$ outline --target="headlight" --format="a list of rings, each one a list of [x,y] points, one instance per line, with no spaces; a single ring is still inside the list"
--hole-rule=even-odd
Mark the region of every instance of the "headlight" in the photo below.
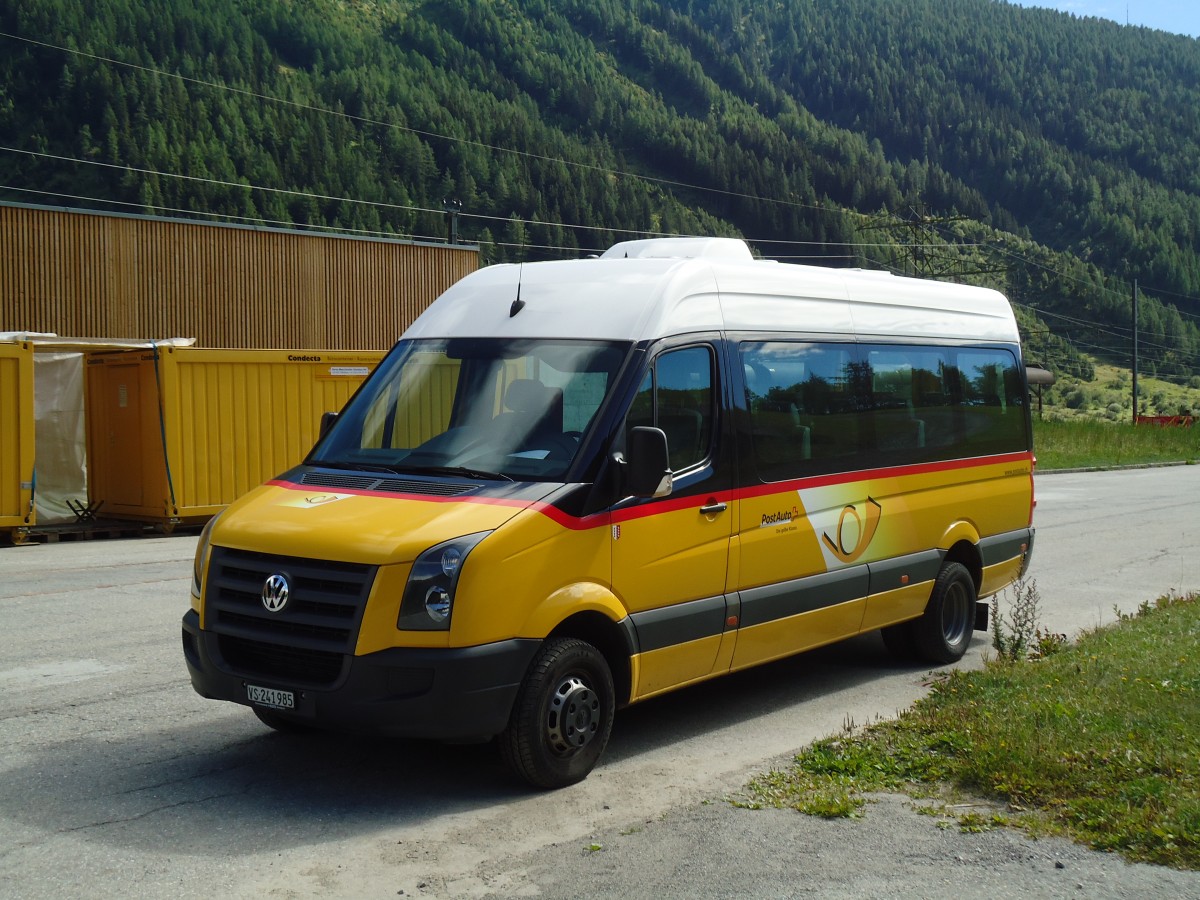
[[[209,519],[203,528],[198,541],[194,561],[192,589],[193,596],[199,597],[201,593],[201,588],[204,569],[207,559],[212,530],[221,512]]]
[[[405,590],[396,626],[402,630],[449,630],[455,590],[466,557],[475,546],[491,532],[480,532],[450,540],[434,546],[423,552],[414,563]]]

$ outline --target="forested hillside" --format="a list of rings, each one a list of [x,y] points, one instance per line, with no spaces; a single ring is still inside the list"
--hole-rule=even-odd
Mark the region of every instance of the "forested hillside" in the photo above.
[[[1080,350],[1128,365],[1133,281],[1144,291],[1139,322],[1143,372],[1189,378],[1200,370],[1200,41],[987,0],[702,0],[195,0],[187,5],[159,0],[0,0],[0,200],[388,233],[442,241],[450,231],[444,200],[455,201],[461,239],[481,242],[490,261],[580,255],[625,238],[654,233],[739,235],[764,256],[797,262],[874,266],[995,285],[1011,296],[1029,333],[1030,354],[1066,371],[1088,375]]]

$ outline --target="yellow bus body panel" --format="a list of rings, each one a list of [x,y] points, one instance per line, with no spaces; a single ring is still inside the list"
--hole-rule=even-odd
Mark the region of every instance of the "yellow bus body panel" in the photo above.
[[[740,669],[777,659],[844,639],[859,632],[866,601],[860,599],[766,623],[741,629],[738,634],[738,658],[746,662],[735,662],[734,669]]]
[[[723,643],[723,636],[712,636],[644,653],[638,655],[639,674],[633,699],[641,701],[655,695],[674,690],[727,671],[727,665],[724,670],[713,667]]]
[[[684,507],[620,521],[620,537],[612,543],[612,566],[616,589],[631,613],[659,608],[670,604],[719,595],[725,591],[729,557],[731,512],[727,510],[720,518],[709,519],[698,512],[705,498],[697,495]]]
[[[871,595],[867,600],[860,631],[866,632],[920,616],[924,611],[933,587],[933,581],[925,581],[900,588]]]
[[[598,612],[617,622],[627,614],[610,589],[610,564],[609,531],[604,517],[593,527],[567,527],[535,507],[519,512],[512,520],[481,543],[470,553],[457,588],[450,634],[452,646],[462,647],[515,638],[543,638],[569,615],[582,612]]]
[[[983,581],[980,593],[981,597],[991,596],[1016,581],[1020,575],[1022,564],[1022,559],[1018,557],[983,569]]]

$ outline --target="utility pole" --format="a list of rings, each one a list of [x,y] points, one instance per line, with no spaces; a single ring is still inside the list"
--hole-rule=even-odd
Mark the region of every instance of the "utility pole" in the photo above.
[[[1138,283],[1136,278],[1133,283],[1132,306],[1132,386],[1133,423],[1136,427],[1138,416]]]
[[[461,201],[454,199],[449,199],[443,198],[443,205],[444,211],[449,214],[450,220],[450,232],[449,243],[454,244],[459,244],[459,218],[463,205]]]

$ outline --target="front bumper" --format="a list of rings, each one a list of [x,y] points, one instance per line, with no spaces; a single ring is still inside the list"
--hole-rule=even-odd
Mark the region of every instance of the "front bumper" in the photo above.
[[[201,696],[253,706],[246,691],[249,685],[293,692],[295,710],[268,709],[273,713],[320,728],[443,740],[469,740],[492,737],[507,726],[513,703],[527,669],[541,642],[534,639],[514,639],[468,648],[396,648],[349,659],[340,678],[331,686],[313,687],[288,679],[234,669],[221,654],[219,635],[200,630],[198,614],[190,609],[183,618],[183,650],[193,687]]]

